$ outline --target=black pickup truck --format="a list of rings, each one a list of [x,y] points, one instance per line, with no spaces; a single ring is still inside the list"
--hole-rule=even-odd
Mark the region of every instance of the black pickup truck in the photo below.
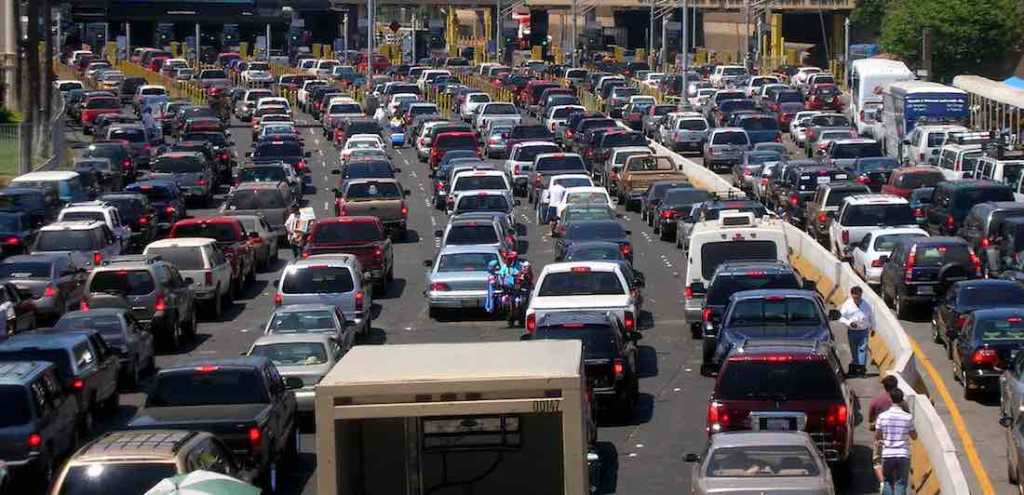
[[[271,484],[276,477],[270,474],[296,455],[296,402],[293,390],[302,386],[301,381],[295,377],[283,378],[269,359],[262,357],[236,357],[188,362],[161,369],[143,407],[128,425],[129,430],[176,429],[206,431],[215,434],[228,446],[244,469],[254,471],[254,475],[269,492],[274,492]]]

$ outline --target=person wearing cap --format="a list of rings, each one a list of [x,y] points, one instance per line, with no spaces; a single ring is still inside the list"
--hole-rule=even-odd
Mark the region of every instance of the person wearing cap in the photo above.
[[[305,233],[301,227],[299,208],[297,205],[292,205],[289,210],[289,215],[284,223],[288,238],[294,258],[298,259],[301,251],[303,238]]]

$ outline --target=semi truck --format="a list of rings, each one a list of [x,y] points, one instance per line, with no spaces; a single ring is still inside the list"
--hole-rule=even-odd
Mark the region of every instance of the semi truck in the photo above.
[[[395,494],[414,495],[459,495],[470,493],[494,495],[549,494],[582,495],[591,493],[591,481],[599,478],[599,458],[593,447],[596,437],[582,361],[583,351],[579,340],[528,341],[360,346],[352,349],[315,388],[317,493],[347,495]]]

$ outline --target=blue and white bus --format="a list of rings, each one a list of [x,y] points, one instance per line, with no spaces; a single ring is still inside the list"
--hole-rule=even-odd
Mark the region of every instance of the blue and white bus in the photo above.
[[[882,116],[882,145],[888,155],[901,159],[905,158],[904,144],[917,125],[966,125],[969,115],[969,98],[965,91],[949,86],[931,82],[917,81],[900,81],[889,84],[883,89]]]

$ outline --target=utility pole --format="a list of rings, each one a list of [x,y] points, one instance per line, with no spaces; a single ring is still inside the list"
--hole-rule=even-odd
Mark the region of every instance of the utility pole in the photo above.
[[[416,57],[416,48],[417,26],[417,19],[415,10],[411,17],[411,28],[412,32],[411,47],[411,64],[416,65],[417,58]]]
[[[347,63],[351,63],[348,57],[349,43],[348,13],[349,12],[345,12],[342,17],[343,29],[343,50],[346,62]]]
[[[501,63],[503,59],[502,57],[503,31],[503,25],[502,4],[501,0],[496,0],[495,16],[496,26],[496,33],[494,37],[495,45],[495,53],[497,62]]]
[[[130,59],[131,53],[131,25],[130,21],[125,21],[125,56],[126,60]]]
[[[922,67],[925,71],[924,80],[929,81],[934,79],[932,71],[932,33],[930,28],[924,28],[922,34]]]
[[[844,19],[844,66],[843,72],[844,84],[847,88],[849,87],[850,49],[850,21],[848,17]]]
[[[375,21],[375,4],[374,0],[368,0],[367,6],[368,14],[368,25],[367,30],[368,34],[367,55],[367,81],[371,80],[373,73],[373,59],[375,35],[374,29]]]
[[[268,62],[270,61],[271,39],[271,27],[268,22],[265,29],[265,52],[264,54]]]
[[[651,0],[650,7],[649,29],[648,32],[648,48],[647,53],[648,59],[653,56],[654,50],[654,32],[655,10],[655,4],[656,0]]]
[[[201,63],[201,32],[200,25],[197,21],[195,24],[195,51],[196,63],[197,71]]]
[[[687,41],[688,28],[689,26],[687,14],[687,0],[681,0],[681,39],[680,48],[681,60],[679,65],[681,76],[682,87],[680,93],[680,107],[684,107],[684,102],[688,102],[688,69],[689,47]]]
[[[577,54],[577,45],[578,41],[577,30],[577,25],[578,21],[577,16],[577,0],[571,0],[571,17],[572,21],[571,32],[571,40],[570,44],[571,48],[571,63],[574,67],[578,65]]]

